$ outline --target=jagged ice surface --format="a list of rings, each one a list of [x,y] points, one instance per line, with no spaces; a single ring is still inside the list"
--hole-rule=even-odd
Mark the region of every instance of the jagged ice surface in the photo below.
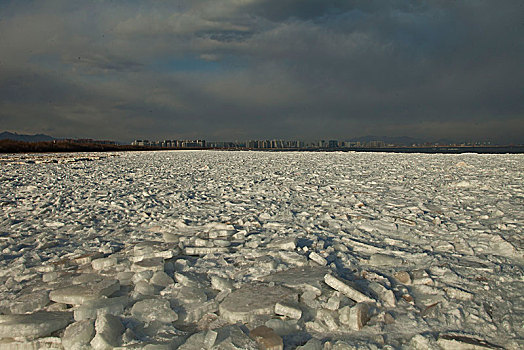
[[[256,349],[259,345],[290,349],[299,347],[327,349],[388,347],[396,349],[497,348],[519,349],[524,346],[523,238],[524,208],[524,157],[520,155],[444,155],[357,153],[168,151],[135,153],[2,156],[0,164],[0,348],[143,348],[147,346],[162,348]]]

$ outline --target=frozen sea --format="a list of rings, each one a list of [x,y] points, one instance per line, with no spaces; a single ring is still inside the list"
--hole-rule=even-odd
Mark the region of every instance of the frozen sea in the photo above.
[[[369,153],[174,151],[103,154],[0,155],[0,349],[107,349],[111,348],[150,349],[257,349],[260,345],[272,349],[487,349],[520,349],[524,347],[524,155],[448,155]]]

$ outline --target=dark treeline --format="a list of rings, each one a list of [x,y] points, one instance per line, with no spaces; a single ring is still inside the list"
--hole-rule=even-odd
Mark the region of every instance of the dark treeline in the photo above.
[[[0,153],[28,153],[67,152],[99,152],[120,151],[154,149],[145,147],[126,145],[106,144],[92,143],[80,143],[69,141],[30,142],[17,141],[5,139],[0,141]]]

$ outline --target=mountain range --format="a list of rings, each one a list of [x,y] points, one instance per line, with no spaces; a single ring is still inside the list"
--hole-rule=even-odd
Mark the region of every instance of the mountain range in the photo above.
[[[4,132],[0,133],[0,140],[4,140],[5,139],[17,141],[32,142],[38,142],[51,141],[55,140],[55,138],[51,136],[43,134],[28,135],[8,132]]]

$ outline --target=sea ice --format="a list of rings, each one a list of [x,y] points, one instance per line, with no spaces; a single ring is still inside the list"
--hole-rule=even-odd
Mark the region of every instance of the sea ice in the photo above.
[[[0,160],[0,348],[30,349],[49,348],[94,349],[109,348],[150,349],[194,348],[215,349],[257,349],[260,345],[248,336],[261,326],[271,328],[276,336],[258,337],[276,340],[271,346],[293,349],[349,349],[504,348],[510,350],[523,349],[522,314],[524,260],[522,240],[524,216],[522,207],[524,163],[523,155],[452,155],[319,152],[238,152],[184,151],[176,152],[131,152],[101,155],[89,154],[8,155]]]

